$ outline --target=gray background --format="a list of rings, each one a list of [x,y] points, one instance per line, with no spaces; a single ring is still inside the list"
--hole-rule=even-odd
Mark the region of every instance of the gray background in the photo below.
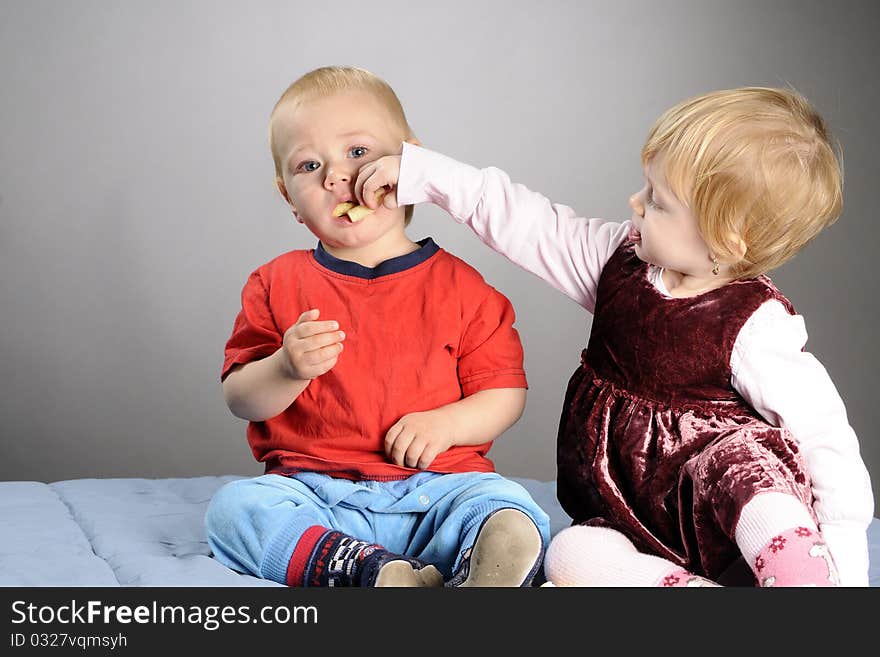
[[[325,64],[354,64],[373,70],[394,86],[420,139],[428,146],[480,166],[499,165],[516,179],[589,216],[628,217],[627,197],[642,183],[638,152],[649,126],[662,110],[688,95],[740,85],[794,85],[822,110],[843,145],[846,173],[844,217],[773,277],[807,319],[810,349],[826,366],[843,396],[878,492],[880,404],[875,401],[879,358],[876,346],[878,88],[880,11],[876,2],[584,2],[448,1],[430,6],[409,2],[154,1],[142,2],[1,0],[0,5],[0,300],[0,479],[49,481],[85,477],[259,474],[244,437],[245,423],[228,413],[217,378],[243,283],[252,269],[286,250],[312,247],[315,239],[293,219],[274,190],[272,163],[265,144],[267,115],[281,91],[299,74]],[[502,474],[554,478],[556,427],[564,388],[588,333],[591,317],[562,295],[496,254],[433,206],[418,207],[409,233],[415,240],[427,235],[474,265],[515,304],[531,388],[525,417],[490,452]]]

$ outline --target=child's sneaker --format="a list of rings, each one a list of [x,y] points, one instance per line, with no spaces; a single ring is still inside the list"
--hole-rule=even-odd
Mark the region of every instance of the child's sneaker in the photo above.
[[[325,530],[315,541],[301,574],[287,575],[294,582],[302,581],[303,586],[324,587],[438,587],[443,586],[443,576],[436,567],[406,556],[390,552],[380,545],[361,540],[335,530]],[[324,528],[316,526],[314,532],[319,533]]]
[[[524,513],[516,509],[504,508],[493,513],[484,520],[472,547],[465,551],[458,570],[444,586],[451,587],[530,587],[541,564],[544,550],[542,537],[534,522]]]
[[[360,570],[360,579],[359,586],[364,587],[443,587],[443,576],[435,566],[424,563],[416,559],[382,550],[377,550],[371,554],[364,557]]]

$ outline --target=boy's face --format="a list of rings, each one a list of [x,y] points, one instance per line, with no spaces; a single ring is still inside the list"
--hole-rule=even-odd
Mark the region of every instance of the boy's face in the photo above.
[[[369,91],[351,90],[303,101],[297,104],[288,103],[275,110],[275,138],[282,165],[282,177],[278,188],[290,204],[298,220],[319,238],[325,247],[340,249],[356,249],[371,245],[386,237],[403,235],[404,208],[389,209],[382,206],[360,222],[354,223],[347,216],[333,217],[332,210],[341,202],[357,202],[353,190],[359,169],[365,164],[386,155],[399,154],[403,137],[401,129],[394,124],[387,109]]]

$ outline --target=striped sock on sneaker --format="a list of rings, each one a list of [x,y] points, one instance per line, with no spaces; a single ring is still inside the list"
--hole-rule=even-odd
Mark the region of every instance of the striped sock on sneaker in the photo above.
[[[298,542],[288,565],[287,582],[289,586],[320,587],[426,587],[443,586],[442,574],[433,566],[412,558],[390,552],[378,544],[360,540],[341,532],[315,525],[307,529]]]

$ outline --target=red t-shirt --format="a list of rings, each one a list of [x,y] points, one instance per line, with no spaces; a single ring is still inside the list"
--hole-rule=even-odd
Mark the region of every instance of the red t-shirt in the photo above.
[[[437,408],[487,388],[527,388],[523,364],[523,352],[511,303],[468,264],[436,246],[429,237],[416,252],[387,261],[372,269],[334,258],[321,248],[288,252],[255,270],[242,290],[242,307],[226,346],[221,381],[233,365],[261,359],[280,349],[284,332],[309,308],[320,309],[320,320],[336,320],[346,336],[342,353],[333,369],[315,379],[283,413],[265,421],[248,423],[247,437],[255,458],[266,463],[266,473],[318,472],[351,479],[389,480],[405,478],[419,471],[391,463],[383,450],[385,433],[405,414]],[[486,456],[492,442],[474,446],[456,446],[437,456],[429,470],[439,472],[494,471],[494,466]]]

